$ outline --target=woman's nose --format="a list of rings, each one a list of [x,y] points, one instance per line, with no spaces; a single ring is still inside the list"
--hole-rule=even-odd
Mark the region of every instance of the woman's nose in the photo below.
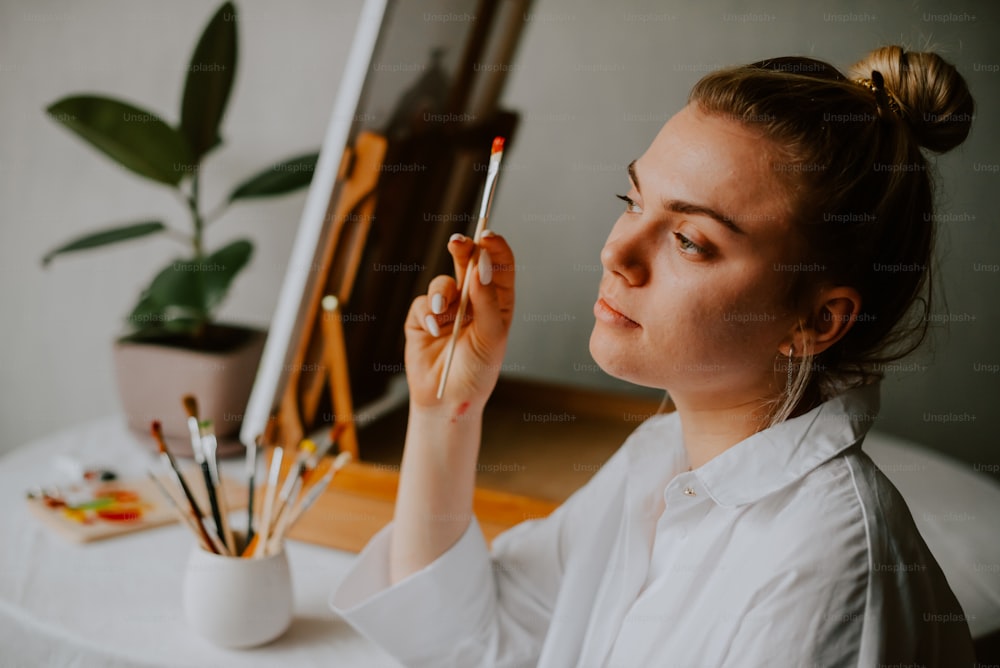
[[[644,284],[649,279],[649,267],[646,253],[649,244],[644,244],[642,236],[637,234],[617,234],[613,230],[600,253],[601,263],[606,271],[620,275],[629,285],[636,286]]]

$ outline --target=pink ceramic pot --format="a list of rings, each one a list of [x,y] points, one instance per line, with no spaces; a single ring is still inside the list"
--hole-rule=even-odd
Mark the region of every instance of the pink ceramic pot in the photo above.
[[[182,398],[186,394],[192,394],[198,400],[200,420],[212,419],[219,444],[218,455],[237,454],[242,448],[237,437],[261,356],[266,335],[264,331],[229,326],[228,329],[243,330],[246,335],[244,341],[234,349],[218,352],[207,352],[160,344],[118,340],[114,347],[114,360],[120,397],[129,427],[145,436],[151,448],[157,447],[150,433],[151,421],[158,420],[162,423],[164,435],[171,452],[179,456],[193,456]]]

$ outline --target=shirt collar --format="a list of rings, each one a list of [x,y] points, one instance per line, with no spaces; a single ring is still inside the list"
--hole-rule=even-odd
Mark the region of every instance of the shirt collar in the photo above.
[[[795,482],[817,467],[863,439],[879,410],[879,385],[875,383],[848,390],[806,413],[759,432],[738,443],[701,466],[693,472],[709,495],[721,506],[737,506],[755,502]]]

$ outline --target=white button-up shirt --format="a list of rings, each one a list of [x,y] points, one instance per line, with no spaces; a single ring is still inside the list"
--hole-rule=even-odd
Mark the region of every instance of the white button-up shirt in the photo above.
[[[644,422],[596,475],[548,518],[521,523],[496,538],[490,554],[475,519],[451,548],[428,566],[390,587],[387,558],[392,524],[372,538],[330,601],[348,622],[408,666],[502,666],[664,668],[726,667],[808,668],[918,666],[955,668],[974,664],[967,621],[942,572],[923,541],[901,496],[860,447],[878,408],[878,386],[850,390],[811,411],[745,439],[691,472],[677,414],[657,415]]]

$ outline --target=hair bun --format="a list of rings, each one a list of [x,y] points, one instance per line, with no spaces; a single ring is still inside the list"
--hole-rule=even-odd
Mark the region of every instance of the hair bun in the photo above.
[[[902,115],[920,146],[938,153],[947,152],[963,142],[970,131],[974,110],[974,102],[965,80],[952,65],[933,52],[906,52],[902,47],[894,45],[877,48],[850,68],[848,76],[852,78],[871,78],[873,70],[879,72],[884,78],[886,90],[896,98]]]

